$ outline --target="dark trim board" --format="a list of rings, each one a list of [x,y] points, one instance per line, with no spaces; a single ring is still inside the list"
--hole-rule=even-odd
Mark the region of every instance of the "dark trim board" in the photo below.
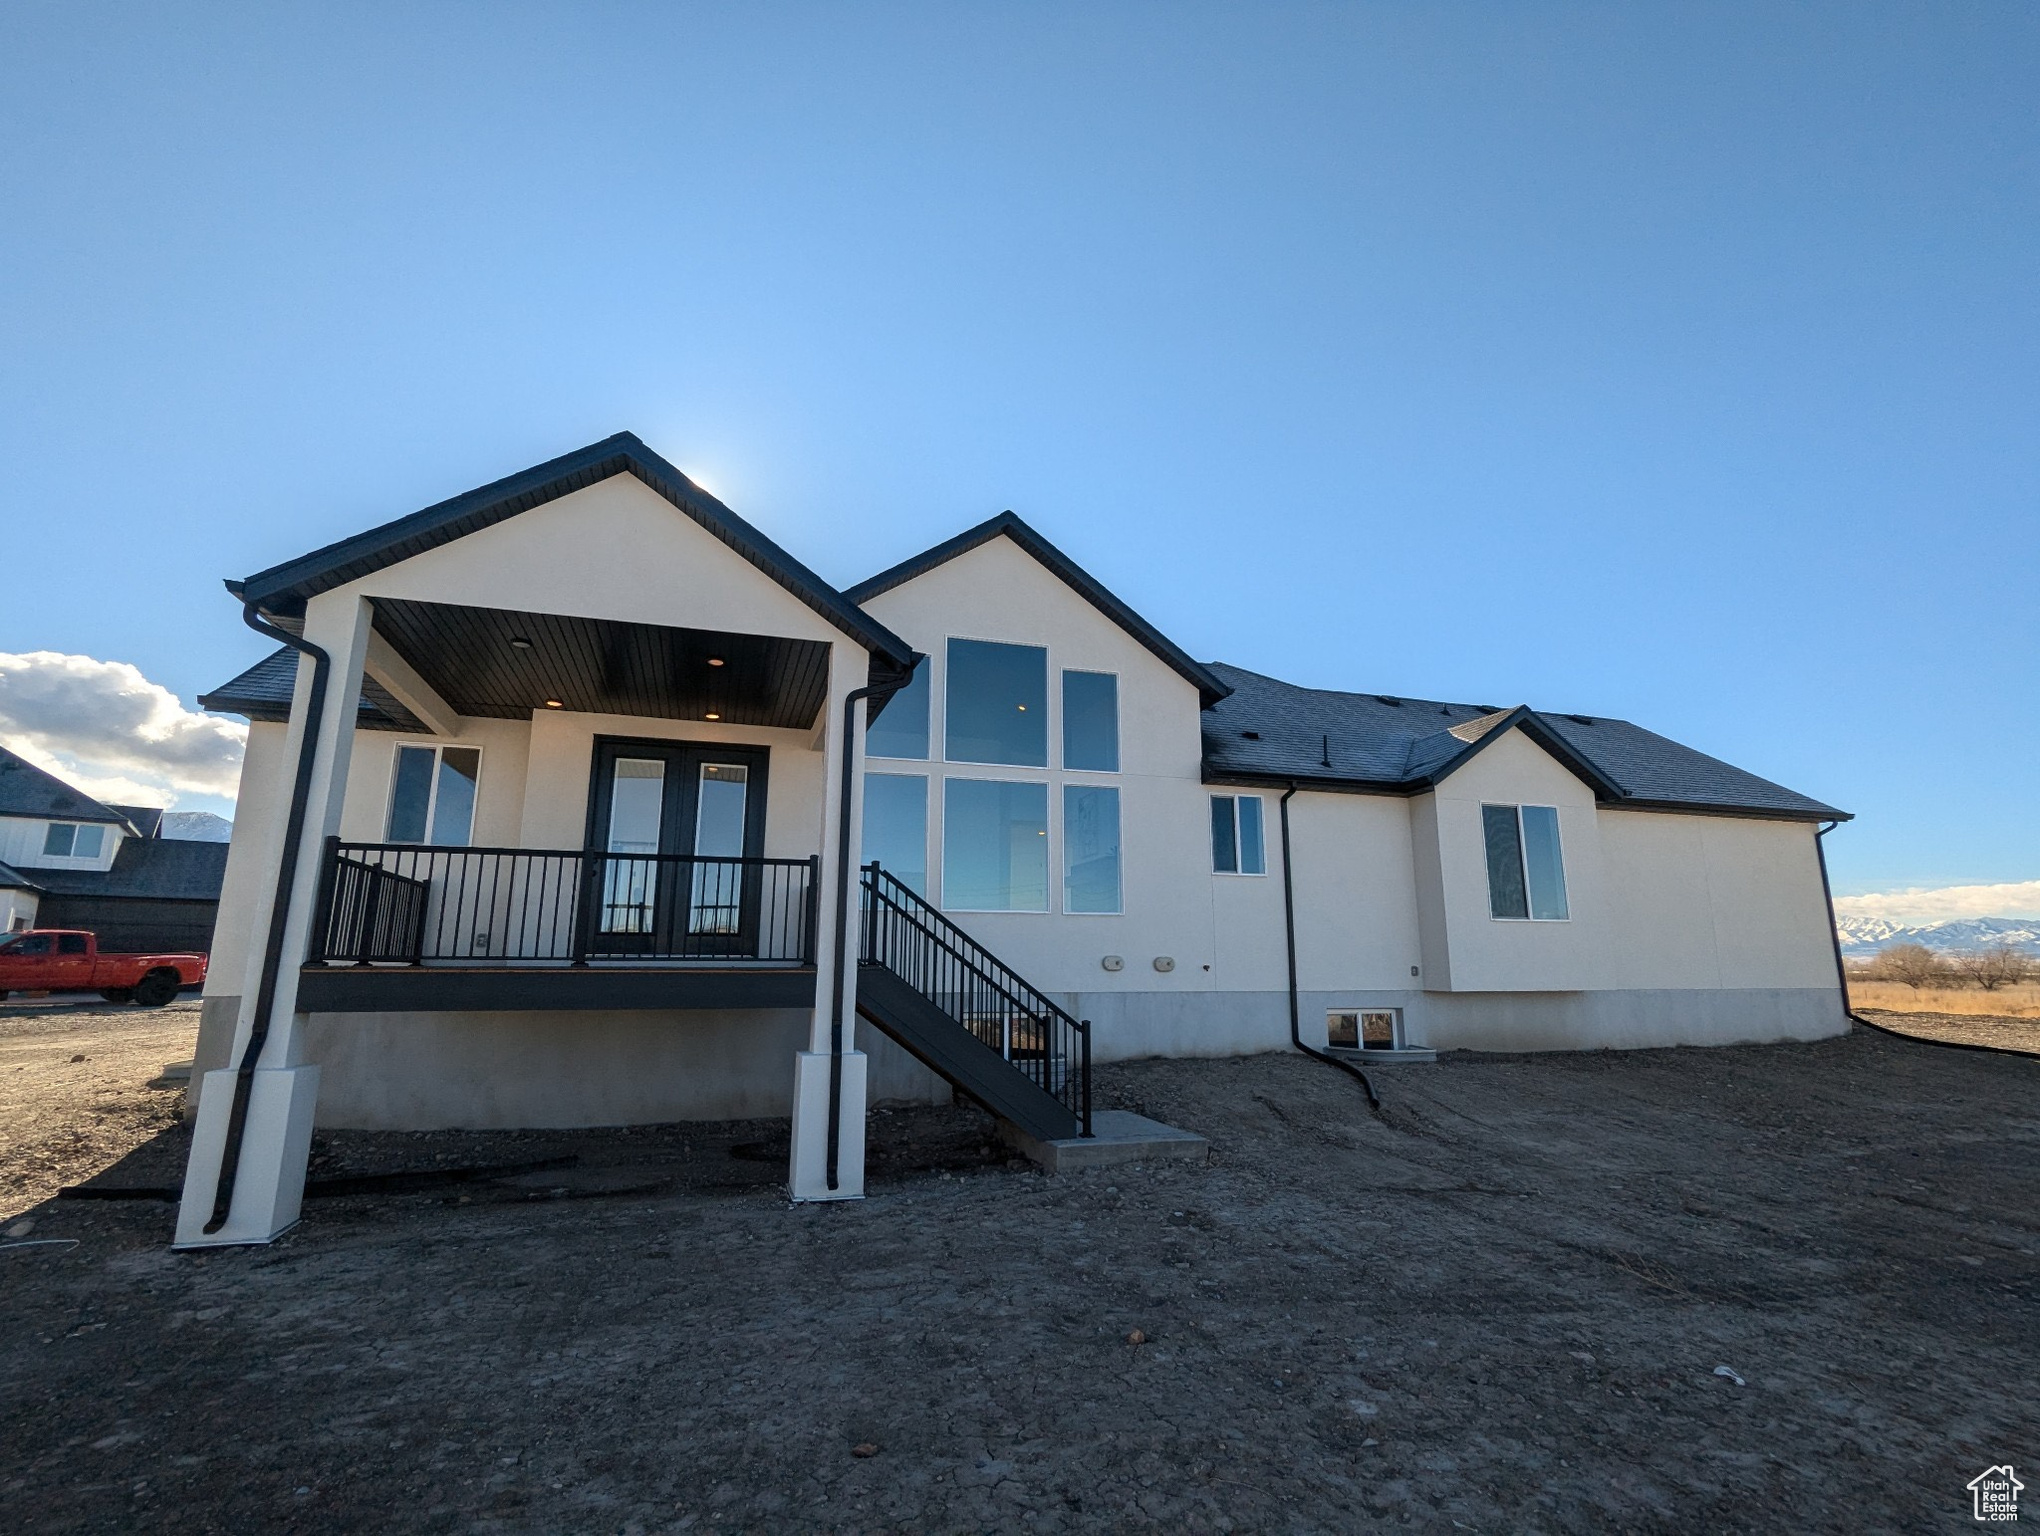
[[[738,968],[620,967],[600,964],[584,968],[354,967],[305,967],[299,980],[298,1009],[308,1013],[447,1011],[573,1011],[811,1009],[816,1001],[814,968]]]

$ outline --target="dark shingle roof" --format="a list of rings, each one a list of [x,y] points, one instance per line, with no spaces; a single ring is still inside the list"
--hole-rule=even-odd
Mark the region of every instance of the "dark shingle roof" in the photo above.
[[[10,888],[41,891],[42,887],[28,876],[5,863],[0,863],[0,889]]]
[[[1214,672],[1196,661],[1013,512],[1006,511],[844,591],[847,599],[860,605],[1002,535],[1007,537],[1199,690],[1201,701],[1207,707],[1225,696],[1228,686]]]
[[[229,844],[157,839],[127,839],[122,842],[109,871],[38,869],[33,872],[34,885],[51,894],[60,895],[217,901],[220,895]]]
[[[296,653],[288,647],[279,647],[275,652],[215,690],[199,696],[198,702],[205,710],[240,715],[252,720],[287,723],[296,679]],[[379,684],[364,675],[358,709],[358,726],[363,729],[429,734],[426,727]]]
[[[122,815],[138,837],[153,838],[159,835],[164,812],[164,808],[125,805],[121,804],[110,804],[110,808]]]
[[[1306,689],[1226,664],[1210,664],[1233,692],[1204,715],[1204,765],[1206,778],[1413,794],[1439,782],[1506,729],[1519,728],[1590,785],[1603,803],[1628,807],[1803,820],[1849,819],[1847,814],[1625,721],[1390,696]]]
[[[0,748],[0,815],[86,822],[103,822],[126,825],[127,819],[120,810],[96,801],[5,748]]]
[[[256,574],[228,587],[238,595],[277,615],[301,614],[306,599],[619,474],[633,475],[837,627],[899,667],[910,668],[914,654],[905,642],[627,431]]]

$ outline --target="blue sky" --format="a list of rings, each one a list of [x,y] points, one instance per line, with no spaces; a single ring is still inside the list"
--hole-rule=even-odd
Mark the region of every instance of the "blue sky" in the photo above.
[[[1623,715],[1860,814],[1828,841],[1840,891],[2040,878],[2035,677],[2040,459],[2040,11],[2026,4],[1903,5],[577,5],[8,6],[0,25],[0,520],[9,548],[0,652],[55,651],[131,664],[187,700],[261,654],[218,583],[609,433],[632,428],[831,579],[850,582],[1005,506],[1018,510],[1194,653],[1317,685]]]

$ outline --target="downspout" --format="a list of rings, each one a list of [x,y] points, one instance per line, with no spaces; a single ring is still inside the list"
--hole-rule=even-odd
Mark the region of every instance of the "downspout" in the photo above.
[[[237,1069],[233,1102],[223,1150],[212,1215],[203,1230],[210,1235],[224,1228],[230,1211],[255,1071],[269,1032],[318,743],[331,660],[326,650],[263,619],[256,601],[244,603],[243,621],[254,631],[282,643],[313,661],[313,673],[307,700],[307,715],[299,746],[293,784],[250,1036]]]
[[[1292,781],[1278,802],[1278,809],[1282,850],[1289,1021],[1292,1044],[1296,1050],[1326,1064],[1343,1070],[1358,1080],[1366,1093],[1370,1107],[1379,1114],[1381,1103],[1367,1075],[1356,1065],[1305,1045],[1300,1036],[1300,1012],[1289,809],[1289,802],[1300,787]]]

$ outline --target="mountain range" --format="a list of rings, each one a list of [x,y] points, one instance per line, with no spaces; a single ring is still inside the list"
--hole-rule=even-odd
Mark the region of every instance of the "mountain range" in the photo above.
[[[1919,926],[1907,926],[1883,917],[1839,918],[1835,926],[1846,958],[1867,958],[1892,945],[1914,942],[1938,953],[1950,953],[2007,943],[2040,955],[2040,919],[1996,918],[1959,919]]]

